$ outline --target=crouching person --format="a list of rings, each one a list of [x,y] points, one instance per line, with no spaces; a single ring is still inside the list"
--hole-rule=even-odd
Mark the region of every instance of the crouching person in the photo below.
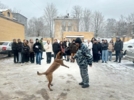
[[[80,38],[76,38],[75,42],[78,48],[78,49],[74,57],[72,57],[72,59],[76,59],[78,65],[79,65],[81,77],[82,78],[82,82],[78,84],[83,86],[82,87],[82,88],[86,88],[89,87],[89,83],[88,68],[88,64],[91,68],[92,66],[92,55],[91,55],[89,50],[86,45],[83,44]]]

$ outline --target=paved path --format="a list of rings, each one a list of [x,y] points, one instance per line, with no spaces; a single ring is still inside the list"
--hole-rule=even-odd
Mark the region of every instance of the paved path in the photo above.
[[[85,89],[81,88],[78,84],[81,80],[80,76],[79,69],[76,63],[74,63],[64,62],[70,67],[69,69],[61,66],[60,68],[55,71],[53,75],[54,77],[53,82],[54,86],[52,87],[53,91],[49,91],[47,85],[47,80],[45,76],[37,76],[36,72],[38,71],[42,72],[46,70],[50,65],[49,65],[45,63],[45,59],[43,60],[42,61],[42,65],[31,64],[27,64],[23,66],[19,64],[14,64],[12,58],[8,59],[0,60],[0,100],[134,100],[134,67],[132,63],[125,60],[124,60],[122,64],[120,64],[112,62],[108,62],[108,64],[96,63],[94,63],[92,69],[90,66],[89,69],[90,83],[90,87]]]

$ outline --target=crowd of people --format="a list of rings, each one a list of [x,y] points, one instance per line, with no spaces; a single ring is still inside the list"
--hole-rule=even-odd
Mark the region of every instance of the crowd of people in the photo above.
[[[120,38],[117,38],[115,44],[112,39],[109,43],[106,39],[99,40],[101,39],[96,40],[98,39],[93,38],[92,38],[91,42],[89,39],[87,45],[89,49],[90,50],[92,55],[93,55],[93,62],[99,62],[97,61],[102,60],[102,63],[107,63],[107,62],[112,60],[112,55],[114,51],[116,55],[116,58],[114,62],[118,62],[121,63],[121,59],[123,56],[123,43]]]
[[[12,49],[14,56],[14,63],[27,63],[29,62],[34,63],[36,57],[36,64],[42,65],[41,64],[41,60],[45,58],[42,57],[44,50],[46,53],[46,62],[47,64],[51,63],[52,54],[54,53],[54,58],[56,58],[56,54],[60,51],[64,52],[63,53],[63,58],[67,61],[74,63],[75,61],[76,60],[71,58],[76,55],[77,49],[78,49],[74,39],[72,41],[66,40],[64,37],[64,40],[59,42],[55,38],[53,43],[50,42],[50,40],[47,40],[47,42],[44,47],[43,42],[43,38],[39,39],[41,40],[37,39],[36,38],[35,44],[31,38],[29,41],[24,39],[22,43],[20,39],[17,39],[19,40],[13,39]],[[102,40],[93,38],[90,41],[90,38],[87,42],[83,41],[82,42],[83,44],[87,46],[87,47],[90,52],[90,53],[93,57],[93,62],[100,62],[98,61],[102,60],[102,63],[107,63],[107,62],[112,60],[112,52],[115,52],[116,56],[115,62],[121,62],[122,55],[123,43],[120,38],[117,38],[117,40],[115,43],[111,40],[108,44],[108,41],[103,39]]]
[[[13,39],[12,47],[12,51],[14,55],[14,63],[23,63],[21,64],[32,62],[30,63],[34,63],[35,61],[35,55],[36,57],[36,64],[42,65],[41,64],[41,59],[43,59],[42,55],[44,50],[45,50],[43,44],[43,37],[42,39],[41,37],[40,42],[37,38],[35,44],[31,38],[29,41],[24,39],[22,43],[20,39],[17,39],[19,40]]]
[[[117,62],[121,63],[121,59],[123,55],[122,51],[123,49],[123,43],[120,38],[117,38],[116,42],[115,43],[111,40],[109,43],[106,39],[101,39],[103,40],[92,38],[93,39],[86,41],[88,42],[83,41],[79,38],[75,38],[77,39],[71,41],[64,39],[64,41],[61,41],[58,43],[57,39],[54,39],[54,43],[50,43],[49,39],[45,45],[44,47],[43,42],[43,38],[39,39],[41,40],[37,39],[36,40],[35,44],[31,38],[28,42],[28,40],[23,40],[23,44],[19,38],[16,42],[16,39],[13,39],[12,50],[14,54],[14,63],[27,63],[32,62],[30,63],[35,63],[35,57],[36,59],[36,64],[42,65],[41,64],[41,60],[44,58],[42,57],[44,50],[46,53],[46,63],[49,64],[51,63],[52,53],[54,53],[54,59],[55,59],[58,52],[61,51],[62,51],[63,55],[63,59],[64,59],[69,62],[69,61],[73,63],[76,61],[78,65],[80,70],[80,73],[82,80],[83,81],[78,84],[82,86],[82,88],[86,88],[90,86],[89,84],[88,67],[88,66],[92,67],[92,62],[98,62],[102,59],[102,63],[107,63],[107,62],[112,60],[112,52],[115,52],[116,56],[115,62]]]

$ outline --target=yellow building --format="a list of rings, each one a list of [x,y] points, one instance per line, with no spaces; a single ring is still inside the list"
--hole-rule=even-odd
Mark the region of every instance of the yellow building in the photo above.
[[[79,37],[85,39],[90,39],[94,36],[93,32],[78,32],[79,30],[78,19],[74,18],[69,18],[69,16],[67,16],[63,18],[58,18],[54,19],[54,38],[58,39],[59,40],[63,40],[64,38],[69,39],[73,39],[77,37]]]
[[[19,23],[14,19],[12,14],[10,10],[6,9],[2,10],[0,10],[0,41],[12,41],[14,39],[21,39],[21,40],[25,38],[24,31],[25,33],[24,26],[24,25]]]

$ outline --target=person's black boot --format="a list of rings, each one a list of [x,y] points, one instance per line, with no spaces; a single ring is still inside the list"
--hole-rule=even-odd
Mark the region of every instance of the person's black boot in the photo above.
[[[78,84],[80,85],[85,85],[82,83],[82,82]]]
[[[87,85],[82,85],[82,88],[88,88],[89,87],[88,83]]]

